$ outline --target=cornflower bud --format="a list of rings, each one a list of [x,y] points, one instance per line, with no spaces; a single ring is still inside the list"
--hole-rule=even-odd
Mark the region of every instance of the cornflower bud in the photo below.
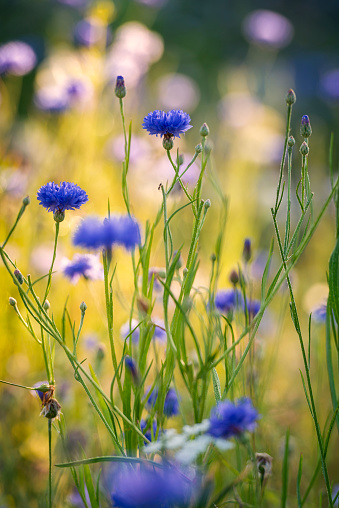
[[[295,140],[293,136],[290,136],[288,139],[288,145],[291,149],[295,144]]]
[[[242,256],[245,262],[247,262],[251,259],[252,253],[251,245],[251,241],[248,237],[246,240],[245,238],[244,244]]]
[[[9,297],[9,303],[12,307],[16,307],[17,303],[16,299],[12,297]]]
[[[50,302],[46,299],[43,305],[44,310],[48,311],[50,307]]]
[[[199,143],[195,148],[195,153],[199,154],[201,153],[203,149],[201,144]]]
[[[309,153],[309,148],[308,144],[304,141],[301,145],[299,150],[300,152],[303,156],[307,156]]]
[[[296,101],[296,95],[293,89],[289,89],[289,90],[286,97],[286,101],[287,105],[293,105]]]
[[[87,309],[87,306],[85,302],[83,300],[80,305],[80,309],[82,313],[85,313]]]
[[[26,196],[25,199],[24,197],[22,202],[25,207],[29,205],[30,204],[30,200],[29,196]]]
[[[235,285],[239,282],[239,276],[236,270],[232,270],[229,276],[229,279],[232,284]]]
[[[117,76],[116,84],[115,89],[115,95],[120,99],[124,98],[126,95],[126,89],[124,80],[123,76]]]
[[[56,210],[53,214],[54,221],[59,223],[63,221],[65,218],[65,211],[62,211]]]
[[[163,147],[168,151],[172,149],[174,144],[173,139],[173,135],[169,133],[165,133],[163,137]]]
[[[200,129],[200,135],[203,137],[207,137],[209,134],[209,128],[207,124],[207,123],[204,122]]]
[[[15,269],[14,272],[14,274],[20,285],[23,284],[24,280],[23,276],[20,271],[21,270]]]
[[[304,138],[307,138],[311,136],[312,132],[312,130],[309,118],[306,114],[302,118],[301,122],[300,133]]]

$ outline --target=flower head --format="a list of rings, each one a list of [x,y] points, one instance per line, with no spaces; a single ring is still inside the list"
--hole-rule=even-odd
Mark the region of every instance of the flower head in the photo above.
[[[193,482],[179,472],[175,469],[168,466],[162,468],[154,468],[150,469],[142,468],[138,470],[123,468],[117,478],[114,487],[112,495],[113,506],[121,508],[157,508],[161,507],[172,508],[179,506],[188,506],[193,489]]]
[[[55,219],[59,215],[64,217],[65,210],[70,210],[79,209],[82,205],[88,201],[88,197],[85,191],[75,184],[70,182],[63,182],[58,185],[53,182],[49,182],[38,190],[37,194],[37,198],[41,205],[47,209],[47,211],[52,211]]]
[[[37,60],[35,53],[29,44],[19,41],[13,41],[0,46],[0,74],[9,74],[17,76],[21,76],[30,72],[36,64]]]
[[[147,440],[151,442],[153,440],[154,440],[156,435],[157,429],[157,421],[153,419],[152,428],[150,419],[147,420],[143,419],[140,422],[140,427],[142,432],[145,436]],[[158,435],[158,441],[160,436],[160,435],[160,431]],[[147,441],[145,441],[145,444],[147,444]],[[153,439],[152,438],[153,435]]]
[[[189,115],[181,110],[172,110],[166,113],[164,111],[156,110],[147,115],[144,119],[142,127],[148,131],[150,135],[154,135],[159,136],[168,135],[176,137],[180,137],[179,135],[184,133],[193,127],[189,124],[191,120]]]
[[[242,434],[246,431],[252,432],[256,426],[256,421],[259,417],[257,410],[252,405],[251,399],[246,398],[238,400],[235,404],[229,401],[221,401],[216,407],[212,409],[210,419],[210,425],[207,433],[214,437],[228,439],[232,437],[236,437]]]
[[[130,250],[134,249],[136,245],[141,242],[139,225],[135,219],[128,215],[124,216],[111,216],[110,219],[101,220],[97,217],[89,217],[82,222],[76,232],[73,238],[73,244],[79,246],[90,249],[104,248],[109,249],[114,245],[121,245]]]
[[[91,254],[75,254],[72,260],[65,258],[61,261],[63,274],[70,279],[70,280],[74,285],[78,280],[82,276],[86,279],[92,280],[96,280],[103,279],[103,269],[101,264],[97,255]]]
[[[177,394],[174,388],[170,388],[167,393],[165,398],[164,407],[164,411],[163,409],[164,415],[168,418],[179,414],[179,403]],[[158,396],[158,388],[155,388],[152,392],[147,401],[147,405],[149,408],[154,407]]]
[[[221,312],[226,314],[227,313],[234,310],[243,304],[243,299],[242,295],[240,291],[235,289],[228,289],[224,290],[221,290],[216,293],[215,300],[215,307]]]

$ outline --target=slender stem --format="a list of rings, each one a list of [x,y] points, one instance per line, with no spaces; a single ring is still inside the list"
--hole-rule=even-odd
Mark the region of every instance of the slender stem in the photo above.
[[[59,222],[55,222],[55,238],[53,256],[51,266],[49,271],[47,284],[44,299],[43,297],[42,305],[45,303],[51,287],[51,283],[53,268],[56,257],[57,244],[59,232],[60,224]]]
[[[49,447],[49,495],[48,493],[49,499],[49,505],[48,503],[49,508],[52,508],[52,423],[51,419],[48,419],[48,427]]]
[[[114,341],[113,332],[113,319],[112,314],[110,293],[109,282],[109,270],[107,257],[107,253],[103,251],[104,282],[105,288],[105,292],[106,312],[107,316],[108,332],[110,344],[112,361],[114,369],[117,374],[116,378],[117,380],[121,400],[123,400],[123,389],[120,378],[118,374],[118,367]]]
[[[10,230],[6,238],[1,247],[4,248],[10,238],[16,227],[25,210],[27,205],[23,203],[20,209],[14,224],[12,228]]]
[[[181,186],[181,187],[189,201],[192,201],[192,197],[191,197],[183,183],[179,174],[179,167],[176,166],[173,161],[169,150],[167,150],[167,155],[172,166],[176,174],[175,184],[178,180]],[[173,185],[170,187],[173,188]]]
[[[128,159],[128,147],[127,136],[126,131],[124,114],[123,107],[123,101],[120,97],[119,101],[120,105],[120,112],[122,120],[123,130],[125,145],[125,156],[126,162]]]
[[[288,140],[290,129],[291,117],[292,109],[292,105],[288,105],[287,116],[286,129],[284,146],[282,159],[281,162],[280,169],[279,180],[277,188],[276,200],[274,210],[275,217],[277,213],[279,208],[280,196],[280,192],[283,175],[283,171],[285,162],[287,147]]]

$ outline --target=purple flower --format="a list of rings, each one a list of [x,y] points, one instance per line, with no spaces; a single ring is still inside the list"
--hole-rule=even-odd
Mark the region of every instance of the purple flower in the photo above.
[[[101,220],[97,217],[89,217],[82,222],[75,233],[73,240],[74,245],[90,249],[104,248],[109,249],[114,245],[121,245],[129,250],[133,250],[141,241],[139,225],[135,219],[128,215],[124,216],[111,216],[110,219]]]
[[[47,211],[51,211],[54,213],[62,213],[66,210],[70,210],[79,209],[82,205],[88,201],[88,197],[85,191],[75,184],[70,182],[63,182],[58,185],[53,182],[49,182],[38,190],[37,194],[37,198],[41,205],[47,209]]]
[[[36,64],[37,60],[35,53],[29,45],[20,41],[13,41],[0,46],[0,74],[9,74],[17,76],[21,76],[30,72]]]
[[[120,330],[120,335],[124,340],[130,334],[133,329],[135,331],[131,334],[132,342],[135,344],[139,343],[140,333],[139,327],[135,328],[139,325],[138,320],[132,319],[130,327],[129,321],[123,324]],[[167,338],[166,331],[163,329],[165,326],[164,322],[158,319],[152,321],[158,326],[155,326],[154,333],[152,338],[162,343],[166,342]]]
[[[248,314],[252,319],[259,311],[261,306],[261,302],[258,300],[250,300],[246,302]],[[244,305],[244,311],[245,309],[245,303]]]
[[[93,46],[101,42],[107,43],[109,38],[109,33],[106,27],[98,18],[91,17],[80,20],[76,25],[74,31],[74,38],[76,43],[83,46],[88,47]]]
[[[158,136],[169,135],[176,137],[180,137],[181,134],[193,127],[189,124],[191,120],[189,115],[181,110],[172,110],[166,113],[163,111],[155,110],[147,115],[144,119],[143,128],[147,130],[149,134]]]
[[[171,508],[188,506],[193,489],[193,483],[174,468],[167,466],[164,468],[157,468],[147,469],[143,467],[136,471],[131,468],[123,468],[117,478],[112,495],[113,506],[121,508]]]
[[[153,420],[152,426],[152,430],[151,428],[151,423],[149,419],[148,420],[142,419],[140,423],[140,427],[142,432],[145,436],[150,442],[154,440],[156,435],[157,429],[157,424],[156,420]],[[159,431],[158,439],[158,441],[160,436],[160,432]],[[152,432],[153,430],[153,440],[152,437]],[[147,444],[147,441],[145,441],[145,444]]]
[[[96,280],[103,279],[103,269],[101,264],[97,255],[89,254],[75,254],[72,261],[65,258],[61,261],[62,265],[62,270],[64,275],[69,278],[74,285],[79,279],[82,275],[86,279],[92,280]]]
[[[226,290],[221,290],[216,293],[215,300],[215,307],[221,312],[225,314],[229,312],[234,310],[243,304],[243,299],[242,295],[240,291],[235,289],[230,289]]]
[[[236,437],[242,434],[246,431],[252,432],[256,427],[256,420],[260,417],[257,411],[253,406],[251,400],[247,398],[243,398],[238,400],[235,404],[227,400],[219,403],[216,407],[212,409],[210,419],[210,426],[207,433],[214,437],[228,439],[232,437]]]
[[[164,415],[168,418],[179,414],[179,403],[177,394],[174,388],[170,388],[167,393],[165,398],[164,407],[164,411],[163,409]],[[158,389],[156,386],[152,392],[147,401],[147,405],[149,408],[154,407],[158,396]]]
[[[125,359],[125,367],[127,368],[131,375],[135,384],[139,384],[139,374],[136,363],[135,362],[130,356],[126,356]]]

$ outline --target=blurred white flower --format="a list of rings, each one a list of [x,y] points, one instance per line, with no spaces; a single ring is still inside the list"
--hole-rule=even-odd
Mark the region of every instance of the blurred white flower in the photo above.
[[[294,34],[294,29],[292,24],[285,16],[269,10],[256,10],[247,15],[242,24],[242,30],[245,37],[250,43],[269,48],[278,49],[285,47],[291,42]]]

